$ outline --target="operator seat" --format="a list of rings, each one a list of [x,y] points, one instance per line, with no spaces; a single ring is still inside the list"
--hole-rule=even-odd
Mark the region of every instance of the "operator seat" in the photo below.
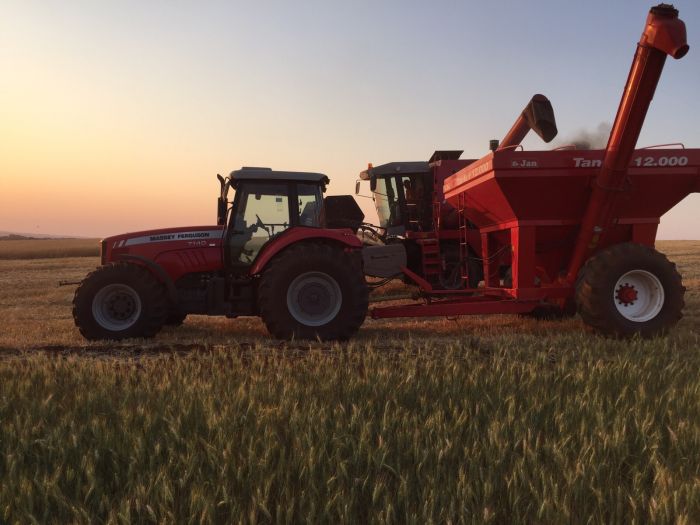
[[[299,217],[299,226],[305,226],[310,227],[319,226],[318,208],[315,202],[307,202],[304,207]]]

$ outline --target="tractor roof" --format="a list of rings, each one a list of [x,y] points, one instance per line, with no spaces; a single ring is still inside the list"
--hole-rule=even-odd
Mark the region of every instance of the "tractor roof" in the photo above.
[[[278,171],[263,167],[241,167],[243,168],[231,172],[230,177],[234,182],[246,180],[271,181],[295,181],[321,183],[325,185],[329,183],[329,179],[325,174],[310,172]]]
[[[392,162],[371,168],[368,170],[370,174],[375,176],[396,175],[401,175],[402,173],[411,174],[428,172],[430,169],[429,163],[424,161],[414,161],[410,162]]]
[[[414,161],[392,162],[374,167],[370,167],[366,170],[360,173],[359,178],[362,180],[368,180],[372,176],[379,177],[406,174],[426,173],[430,171],[431,163],[442,160],[458,160],[463,152],[462,150],[437,150],[432,155],[428,161]]]

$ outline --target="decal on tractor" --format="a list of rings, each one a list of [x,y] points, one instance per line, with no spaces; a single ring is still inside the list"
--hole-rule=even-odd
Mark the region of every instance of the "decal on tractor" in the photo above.
[[[141,236],[127,239],[123,244],[125,246],[132,246],[141,244],[172,241],[187,240],[205,238],[221,238],[224,233],[220,230],[206,230],[208,231],[180,232],[176,232],[152,235]]]

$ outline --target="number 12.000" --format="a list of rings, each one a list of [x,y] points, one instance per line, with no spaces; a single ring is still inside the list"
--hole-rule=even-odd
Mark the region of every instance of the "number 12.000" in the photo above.
[[[632,161],[635,166],[642,167],[663,167],[686,166],[688,163],[688,158],[685,156],[655,157],[648,156],[646,157],[637,157]]]

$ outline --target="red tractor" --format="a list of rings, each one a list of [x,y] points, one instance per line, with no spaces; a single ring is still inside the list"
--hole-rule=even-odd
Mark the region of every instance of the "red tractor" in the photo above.
[[[219,176],[221,185],[217,225],[143,231],[106,238],[101,243],[101,266],[87,276],[75,292],[72,315],[82,335],[88,339],[117,339],[154,336],[164,324],[179,324],[189,314],[261,317],[272,335],[279,338],[347,339],[363,323],[368,307],[368,292],[363,272],[360,252],[362,245],[351,228],[326,228],[327,215],[337,215],[336,207],[327,212],[323,196],[328,177],[318,173],[274,171],[268,168],[243,168],[231,173],[227,179]],[[228,190],[235,189],[232,207],[228,206]],[[347,204],[347,199],[335,197],[329,202]],[[348,210],[351,215],[361,213],[356,205]]]

